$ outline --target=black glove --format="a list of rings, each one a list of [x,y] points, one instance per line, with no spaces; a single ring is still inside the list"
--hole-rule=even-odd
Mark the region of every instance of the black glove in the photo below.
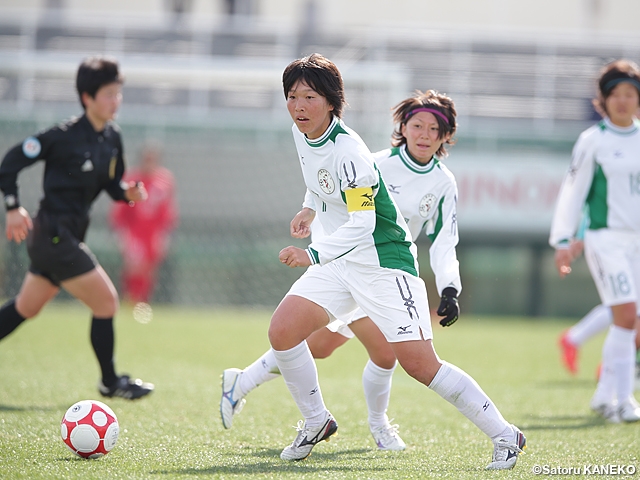
[[[439,323],[445,327],[450,326],[458,320],[460,311],[457,296],[457,291],[452,287],[448,287],[443,290],[440,304],[437,311],[437,314],[446,318],[441,319]]]

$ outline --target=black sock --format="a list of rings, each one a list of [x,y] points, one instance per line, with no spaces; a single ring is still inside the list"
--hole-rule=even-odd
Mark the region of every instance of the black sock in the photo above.
[[[105,386],[113,385],[117,379],[115,371],[113,359],[114,347],[114,339],[113,318],[101,319],[93,316],[90,335],[92,345],[99,363],[102,374],[102,381]]]
[[[2,339],[14,331],[25,319],[17,311],[15,307],[15,298],[5,303],[0,309],[0,340]]]

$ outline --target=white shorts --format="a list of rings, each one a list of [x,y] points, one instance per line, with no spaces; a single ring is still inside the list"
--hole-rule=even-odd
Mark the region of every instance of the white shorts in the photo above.
[[[336,319],[329,323],[326,327],[329,330],[334,333],[338,333],[343,336],[349,339],[353,338],[355,336],[353,332],[349,327],[347,323],[343,322],[342,320]]]
[[[371,318],[389,342],[432,339],[430,316],[426,290],[423,280],[400,270],[362,265],[339,259],[325,265],[309,268],[293,285],[287,294],[303,297],[323,307],[329,315],[331,320],[340,319],[344,322],[356,319],[358,306]]]
[[[637,288],[640,283],[640,234],[631,232],[615,231],[608,229],[601,229],[597,230],[586,230],[585,235],[585,256],[591,273],[603,304],[608,307],[628,303],[637,302]]]
[[[362,318],[367,317],[367,315],[362,309],[358,307],[348,318],[336,319],[329,323],[326,328],[335,333],[338,333],[350,339],[355,336],[349,325],[354,322]]]

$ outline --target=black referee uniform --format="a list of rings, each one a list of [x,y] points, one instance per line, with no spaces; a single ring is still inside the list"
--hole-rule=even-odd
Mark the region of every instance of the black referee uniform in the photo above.
[[[34,227],[27,239],[27,247],[31,263],[29,270],[33,273],[44,276],[57,286],[63,281],[91,271],[99,263],[83,241],[88,227],[90,207],[103,189],[115,200],[125,200],[124,191],[121,181],[125,169],[122,143],[119,128],[109,121],[103,131],[96,132],[87,118],[83,115],[31,137],[8,151],[0,166],[0,188],[4,195],[5,207],[9,210],[20,207],[17,178],[19,172],[39,160],[44,160],[45,168],[43,184],[44,194],[34,221]]]

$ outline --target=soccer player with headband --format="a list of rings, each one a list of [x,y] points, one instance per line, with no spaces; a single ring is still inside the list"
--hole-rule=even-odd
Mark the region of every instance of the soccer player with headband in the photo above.
[[[561,278],[570,273],[573,256],[569,246],[575,237],[584,206],[588,206],[589,223],[584,236],[585,257],[603,305],[611,308],[613,319],[603,346],[601,375],[590,408],[612,423],[640,421],[640,406],[633,395],[636,325],[639,308],[638,289],[640,285],[640,124],[635,116],[640,104],[640,71],[634,63],[624,60],[617,60],[605,66],[598,80],[599,95],[595,102],[596,109],[603,114],[603,120],[583,132],[574,146],[571,163],[560,190],[551,228],[549,244],[555,248],[555,263]]]
[[[286,460],[300,460],[307,457],[318,442],[327,439],[337,431],[337,423],[324,404],[314,361],[306,340],[314,332],[328,325],[331,320],[352,318],[359,307],[380,331],[407,373],[453,404],[464,415],[493,440],[494,450],[489,469],[512,469],[526,442],[524,435],[504,419],[494,404],[468,374],[439,358],[433,348],[430,315],[424,282],[419,278],[415,246],[410,228],[392,197],[385,178],[379,173],[375,159],[357,134],[340,119],[345,101],[342,79],[337,67],[323,56],[315,54],[290,63],[283,75],[283,85],[289,112],[294,122],[293,133],[307,190],[303,208],[291,221],[291,235],[299,239],[309,235],[314,217],[320,221],[326,235],[312,241],[307,250],[289,246],[280,251],[280,261],[291,267],[319,266],[307,270],[294,284],[273,314],[269,331],[269,337],[277,366],[304,418],[294,442],[282,451],[281,457]],[[426,111],[414,112],[402,127],[403,135],[413,120],[424,123],[424,132],[434,132],[436,138],[442,118]],[[422,153],[426,153],[430,146],[430,137],[415,134]],[[445,314],[449,325],[457,315],[457,301],[454,315]],[[444,302],[452,309],[453,302]]]
[[[441,326],[451,326],[459,317],[459,307],[457,297],[461,289],[458,261],[455,250],[458,240],[456,217],[457,188],[454,176],[440,160],[448,154],[444,145],[456,143],[453,139],[456,129],[456,111],[452,99],[431,89],[425,93],[418,91],[394,107],[393,116],[396,127],[393,134],[392,148],[374,154],[375,161],[414,238],[424,230],[431,242],[430,253],[431,265],[441,299],[437,314],[445,316],[440,320]],[[362,310],[358,309],[350,319],[339,319],[316,331],[306,340],[314,359],[325,358],[355,335],[365,347],[370,357],[363,372],[362,380],[367,405],[369,428],[379,450],[404,450],[406,446],[398,432],[398,425],[391,424],[387,415],[393,374],[397,363],[395,355],[385,338]],[[223,372],[223,387],[220,409],[223,426],[228,429],[233,426],[233,416],[243,408],[246,395],[260,385],[280,376],[271,348],[244,370],[229,368]],[[312,224],[312,239],[324,234],[317,218]],[[424,114],[413,116],[422,111],[433,115]]]

